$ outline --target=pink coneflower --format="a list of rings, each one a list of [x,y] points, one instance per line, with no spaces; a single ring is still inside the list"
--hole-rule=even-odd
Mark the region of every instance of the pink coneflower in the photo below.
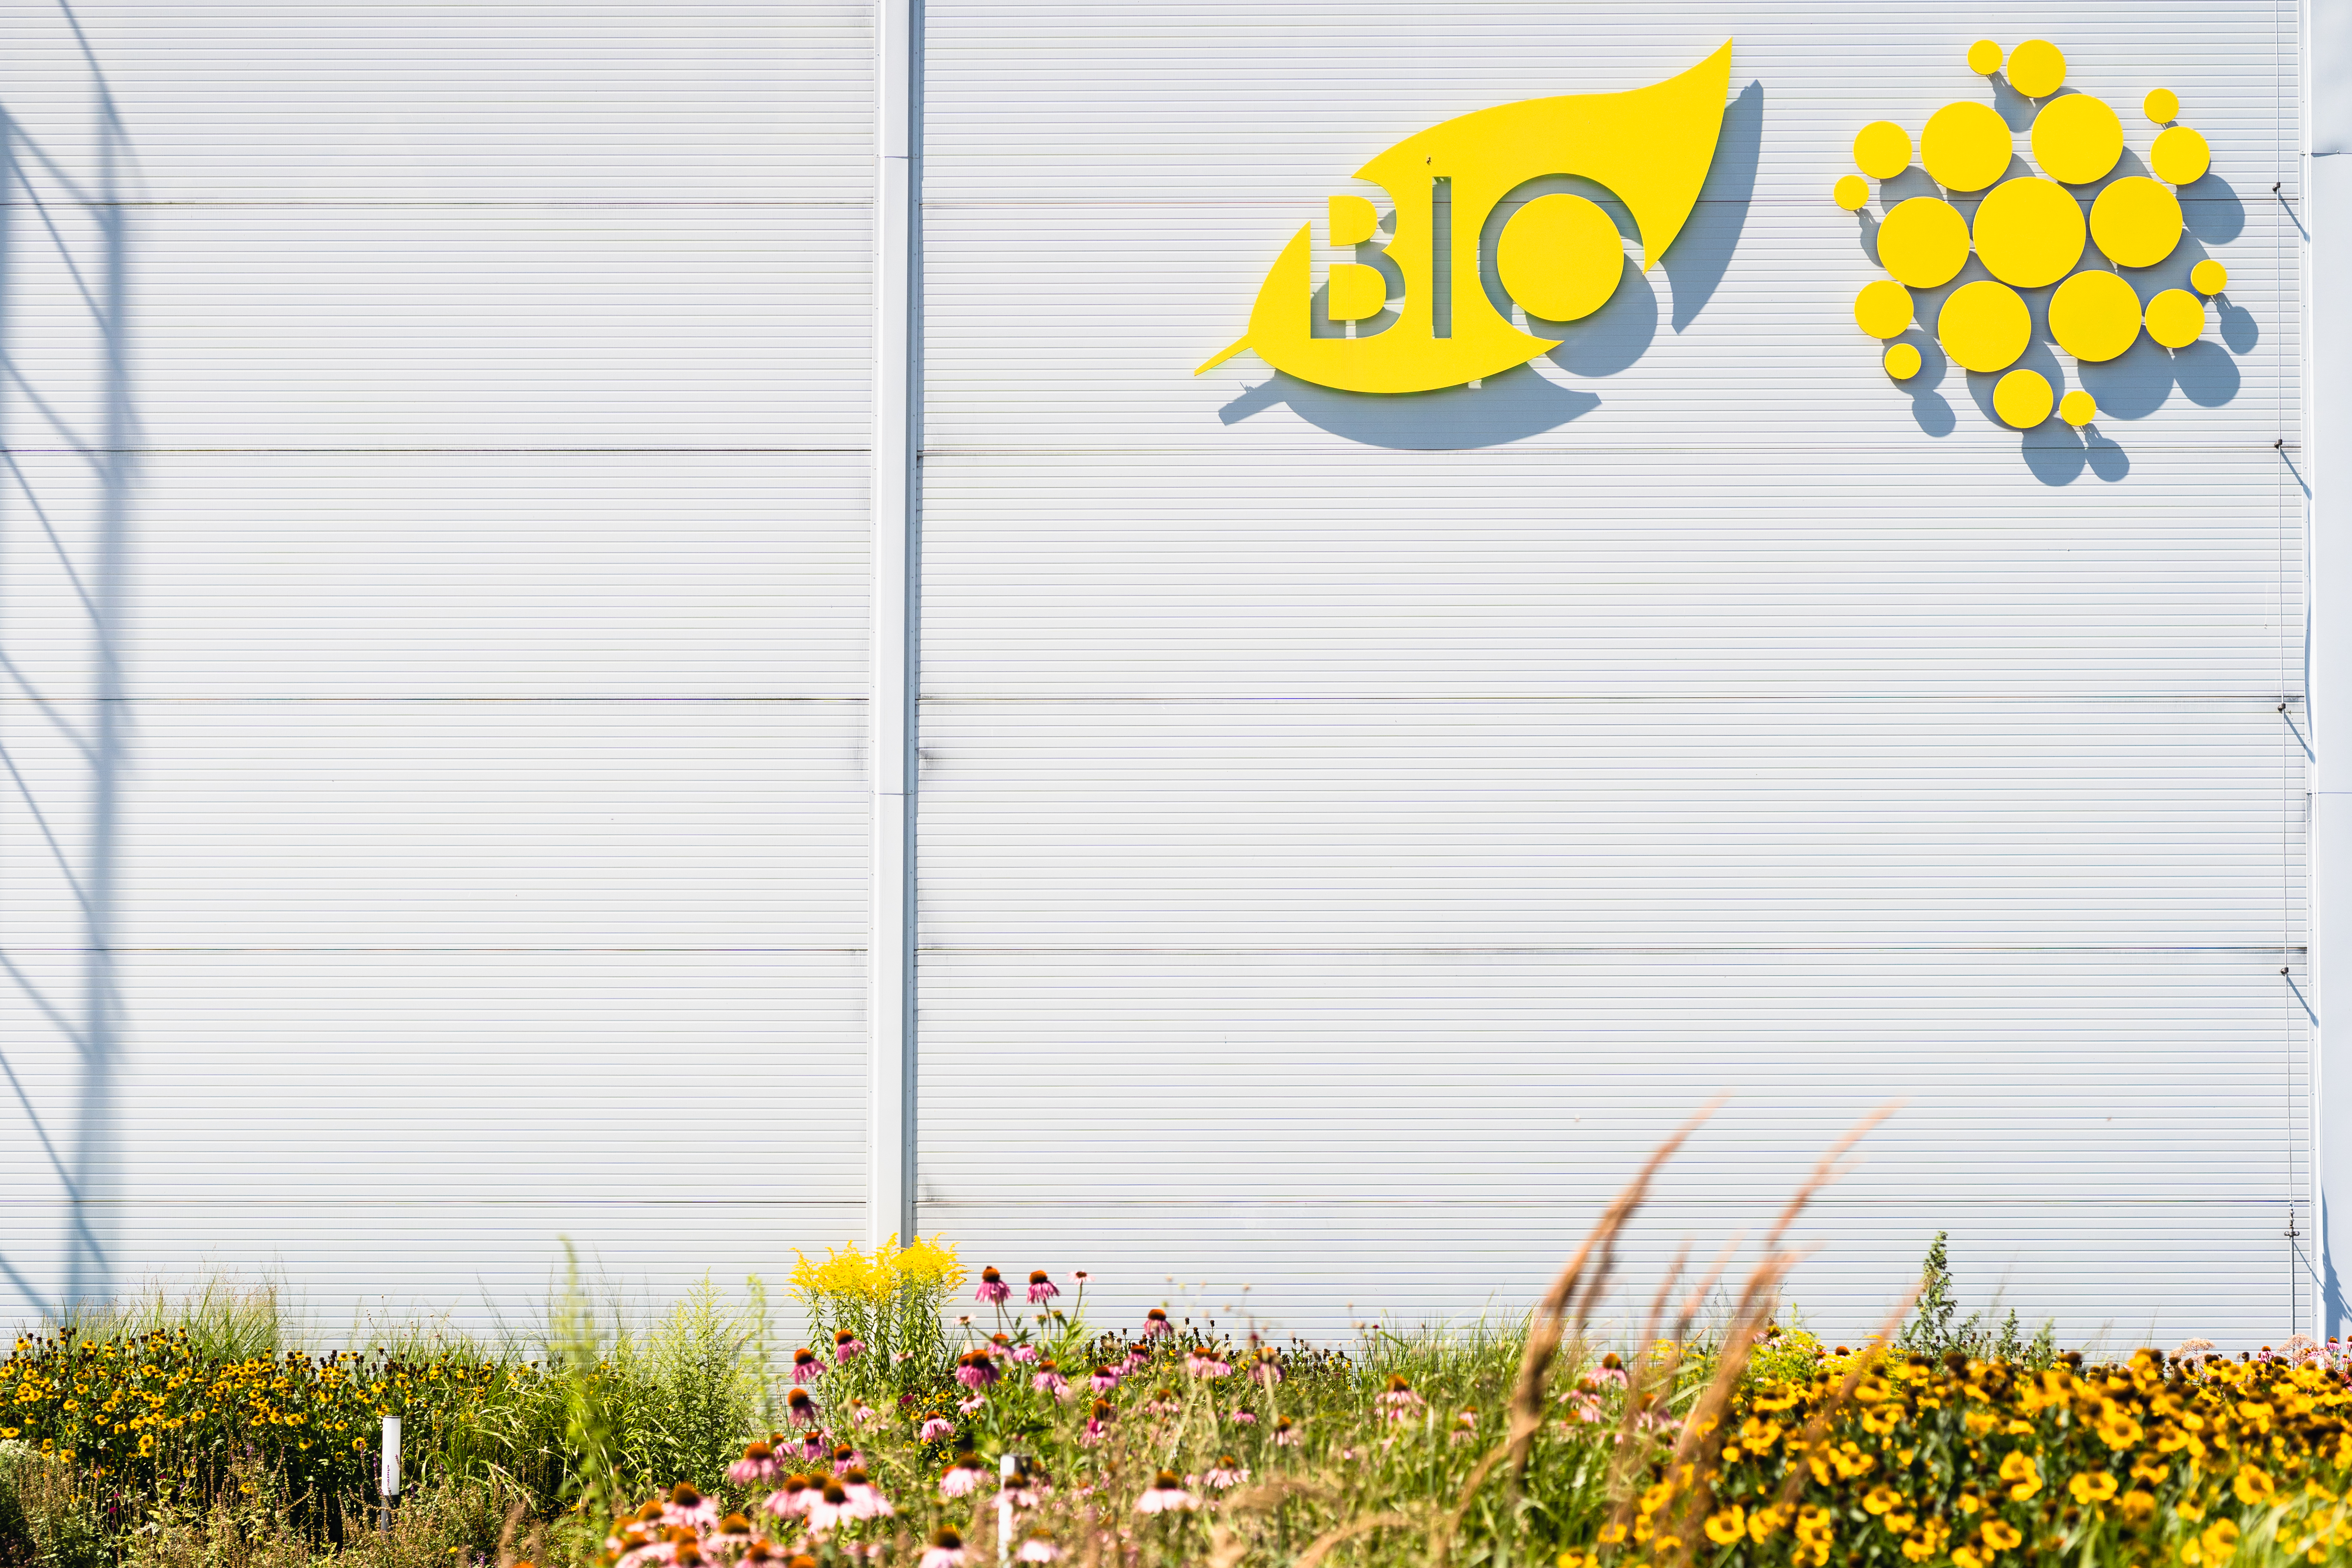
[[[984,1304],[996,1305],[1007,1301],[1012,1291],[998,1269],[992,1266],[982,1269],[981,1282],[975,1293],[975,1299]]]
[[[979,1462],[970,1455],[961,1456],[943,1471],[939,1489],[942,1500],[950,1500],[969,1495],[979,1488],[986,1473]]]
[[[1216,1465],[1206,1471],[1202,1479],[1209,1488],[1221,1491],[1246,1482],[1249,1476],[1247,1468],[1240,1465],[1234,1456],[1227,1455],[1220,1458]]]
[[[1026,1364],[1035,1363],[1040,1358],[1040,1352],[1034,1346],[1024,1343],[1013,1347],[1009,1352],[1009,1359],[1016,1363]]]
[[[820,1416],[819,1407],[814,1398],[803,1389],[795,1387],[788,1393],[786,1404],[788,1416],[794,1425],[808,1426],[814,1426]]]
[[[1194,1377],[1208,1378],[1221,1377],[1229,1374],[1232,1369],[1221,1349],[1202,1346],[1193,1348],[1186,1357],[1186,1372]]]
[[[1131,1373],[1149,1364],[1150,1353],[1146,1346],[1139,1342],[1129,1346],[1122,1365],[1123,1372]]]
[[[1147,1313],[1142,1337],[1147,1341],[1173,1332],[1173,1328],[1165,1310],[1158,1308],[1152,1308]]]
[[[1017,1560],[1024,1563],[1048,1563],[1055,1562],[1061,1556],[1061,1550],[1049,1535],[1033,1534],[1025,1539],[1016,1553]]]
[[[1171,1511],[1191,1511],[1198,1509],[1202,1501],[1198,1496],[1186,1489],[1172,1471],[1161,1470],[1136,1503],[1137,1511],[1149,1515]]]
[[[1475,1438],[1478,1423],[1477,1413],[1472,1409],[1465,1409],[1459,1413],[1455,1426],[1449,1435],[1450,1443],[1457,1445],[1468,1442]]]
[[[794,1352],[792,1379],[795,1384],[805,1384],[822,1375],[824,1368],[816,1352],[809,1348],[803,1347]]]
[[[865,1519],[892,1516],[896,1511],[887,1498],[872,1482],[864,1469],[854,1467],[841,1475],[842,1485],[848,1497],[849,1511],[847,1517]]]
[[[1151,1399],[1146,1403],[1144,1408],[1148,1413],[1164,1415],[1176,1413],[1181,1407],[1172,1389],[1164,1385],[1155,1391]]]
[[[833,1468],[835,1475],[841,1475],[863,1464],[863,1456],[850,1445],[838,1445],[832,1451]]]
[[[1274,1427],[1273,1439],[1277,1447],[1297,1447],[1299,1441],[1299,1436],[1290,1417],[1278,1415]]]
[[[1038,1370],[1031,1379],[1032,1387],[1036,1391],[1058,1395],[1069,1386],[1067,1381],[1053,1360],[1045,1360],[1038,1363]]]
[[[1027,1300],[1030,1304],[1040,1304],[1049,1301],[1059,1295],[1058,1288],[1051,1281],[1046,1270],[1033,1270],[1030,1277],[1027,1292]]]
[[[766,1442],[755,1441],[747,1447],[741,1458],[730,1465],[726,1473],[728,1480],[733,1485],[747,1486],[761,1481],[772,1479],[780,1471],[773,1447]]]
[[[918,1436],[919,1442],[929,1443],[951,1436],[954,1431],[954,1425],[941,1415],[935,1412],[927,1414],[922,1419]]]
[[[1120,1380],[1120,1373],[1105,1365],[1097,1365],[1093,1370],[1088,1380],[1090,1390],[1097,1394],[1109,1392],[1115,1389]]]
[[[845,1364],[866,1352],[866,1348],[863,1341],[857,1338],[853,1331],[846,1330],[837,1331],[835,1354],[836,1364]]]
[[[1258,1418],[1254,1413],[1244,1408],[1237,1408],[1229,1413],[1227,1419],[1235,1424],[1244,1426],[1255,1426]]]
[[[881,1424],[886,1418],[881,1412],[864,1403],[862,1399],[852,1398],[851,1424],[857,1426],[868,1426]]]
[[[961,1415],[970,1415],[983,1408],[988,1402],[984,1394],[976,1393],[959,1402],[956,1406]]]
[[[852,1511],[848,1491],[837,1478],[825,1482],[814,1500],[808,1504],[805,1515],[809,1531],[814,1536],[827,1533],[838,1524],[856,1517]]]
[[[800,1449],[803,1458],[810,1460],[823,1459],[825,1456],[830,1447],[826,1435],[820,1429],[813,1427],[802,1436]]]
[[[767,1512],[781,1518],[796,1518],[805,1512],[808,1500],[808,1479],[796,1474],[785,1478],[778,1490],[770,1495],[763,1505]]]
[[[1602,1402],[1597,1393],[1583,1391],[1571,1393],[1567,1399],[1572,1423],[1579,1424],[1599,1423],[1604,1419]]]
[[[963,1568],[967,1556],[960,1532],[951,1528],[943,1527],[936,1532],[920,1558],[918,1568]]]
[[[956,1381],[967,1387],[977,1390],[987,1386],[996,1381],[1000,1373],[991,1355],[985,1350],[974,1350],[959,1356],[954,1373]]]
[[[678,1483],[672,1490],[662,1511],[663,1521],[672,1526],[697,1529],[713,1524],[718,1517],[717,1503],[705,1498],[692,1485]]]
[[[1385,1418],[1397,1421],[1409,1419],[1412,1411],[1422,1407],[1423,1402],[1412,1389],[1408,1380],[1400,1374],[1391,1376],[1387,1390],[1378,1396],[1375,1403]]]
[[[1628,1385],[1628,1375],[1622,1359],[1616,1352],[1610,1352],[1603,1357],[1600,1367],[1590,1374],[1596,1385],[1608,1384],[1623,1387]]]
[[[1250,1368],[1250,1376],[1263,1385],[1270,1386],[1283,1381],[1284,1374],[1276,1352],[1263,1348],[1256,1352]]]

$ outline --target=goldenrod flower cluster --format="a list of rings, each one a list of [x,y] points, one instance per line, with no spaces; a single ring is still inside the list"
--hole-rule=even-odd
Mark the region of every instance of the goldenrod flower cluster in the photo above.
[[[0,1363],[0,1439],[23,1443],[92,1475],[151,1495],[213,1486],[231,1455],[247,1455],[293,1484],[324,1492],[360,1489],[375,1474],[381,1417],[402,1415],[411,1452],[435,1452],[443,1431],[469,1419],[494,1392],[503,1394],[540,1375],[532,1367],[477,1361],[454,1353],[414,1359],[387,1354],[310,1356],[297,1352],[237,1359],[207,1355],[181,1331],[101,1341],[62,1335],[21,1338]]]
[[[822,1262],[796,1251],[797,1261],[789,1278],[792,1289],[804,1299],[861,1301],[875,1306],[888,1304],[909,1291],[929,1299],[941,1298],[960,1288],[968,1278],[952,1247],[919,1237],[902,1248],[894,1237],[866,1253],[854,1243],[829,1251]]]
[[[2174,1361],[2145,1350],[2120,1365],[2084,1368],[2077,1356],[2041,1369],[2010,1362],[1892,1353],[1867,1362],[1827,1356],[1811,1378],[1771,1378],[1749,1385],[1709,1434],[1716,1458],[1665,1466],[1602,1531],[1594,1550],[1563,1553],[1559,1568],[1607,1562],[1734,1561],[1745,1563],[1948,1563],[1958,1568],[2062,1560],[2218,1568],[2251,1547],[2321,1564],[2351,1555],[2352,1391],[2326,1358]]]

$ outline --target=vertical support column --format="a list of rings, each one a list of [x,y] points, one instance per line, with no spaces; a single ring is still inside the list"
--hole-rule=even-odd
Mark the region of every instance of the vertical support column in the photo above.
[[[872,405],[870,657],[866,754],[870,811],[866,1228],[869,1244],[914,1234],[915,1024],[913,889],[916,764],[914,546],[916,514],[914,406],[917,181],[913,166],[917,0],[874,0],[876,45]]]
[[[2352,1324],[2344,1274],[2352,1270],[2352,0],[2308,0],[2305,31],[2305,300],[2306,310],[2305,426],[2296,459],[2310,488],[2309,669],[2311,742],[2317,758],[2311,783],[2311,966],[2317,1017],[2312,1068],[2314,1172],[2319,1335],[2343,1335]],[[2336,1063],[2328,1046],[2338,1035],[2347,1042],[2347,1061]]]

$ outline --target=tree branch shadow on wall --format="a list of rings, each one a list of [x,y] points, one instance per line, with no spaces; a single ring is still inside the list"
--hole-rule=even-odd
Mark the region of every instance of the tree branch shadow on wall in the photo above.
[[[1313,426],[1363,445],[1404,450],[1465,450],[1507,444],[1559,427],[1601,405],[1601,397],[1521,365],[1485,379],[1482,384],[1407,395],[1357,394],[1318,386],[1278,372],[1218,409],[1227,426],[1281,404]],[[1759,163],[1765,90],[1753,80],[1727,107],[1714,161],[1694,213],[1660,264],[1672,287],[1672,330],[1682,332],[1717,292],[1745,226]],[[1530,330],[1561,341],[1545,358],[1572,375],[1607,376],[1635,363],[1657,336],[1658,298],[1647,279],[1631,264],[1609,305],[1583,321],[1554,325],[1530,322]],[[1606,194],[1578,181],[1545,178],[1519,187],[1489,216],[1481,246],[1482,279],[1494,296],[1491,240],[1517,205],[1552,189],[1580,189],[1601,200]],[[1605,198],[1601,204],[1629,227],[1619,204]]]
[[[91,125],[85,156],[64,150],[77,126],[30,127],[0,102],[0,585],[10,611],[28,611],[23,630],[0,618],[0,786],[11,883],[0,887],[0,985],[16,993],[13,1011],[39,1024],[0,1038],[0,1117],[23,1120],[57,1188],[64,1229],[54,1266],[37,1259],[16,1236],[0,1251],[0,1276],[35,1311],[49,1314],[110,1299],[116,1285],[117,1094],[125,1026],[117,973],[120,793],[130,742],[122,660],[137,426],[130,378],[130,225],[136,162],[108,84],[68,0],[58,0],[57,17],[83,65]],[[69,363],[57,390],[43,385],[57,361],[20,359],[18,342],[51,346],[76,330],[88,336],[89,363]]]

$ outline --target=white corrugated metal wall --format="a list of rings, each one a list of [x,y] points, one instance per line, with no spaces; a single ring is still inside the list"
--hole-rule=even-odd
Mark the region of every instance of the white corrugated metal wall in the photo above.
[[[1874,1321],[1944,1227],[1965,1289],[2084,1335],[2274,1339],[2312,1321],[2285,1235],[2308,1177],[2302,966],[2302,495],[2273,442],[2298,446],[2295,19],[2291,6],[1746,5],[1204,3],[1182,8],[929,1],[925,52],[921,1215],[1006,1265],[1088,1266],[1151,1296],[1173,1275],[1207,1310],[1246,1300],[1284,1329],[1462,1313],[1531,1294],[1644,1148],[1716,1088],[1738,1098],[1668,1181],[1646,1249],[1754,1231],[1836,1130],[1890,1096],[1910,1104],[1822,1210],[1795,1299],[1842,1333]],[[1973,38],[2050,37],[2132,123],[2148,89],[2169,85],[2216,153],[2165,284],[2209,252],[2231,268],[2220,330],[2171,363],[2151,345],[2087,379],[2110,412],[2091,451],[1998,428],[1958,371],[1916,398],[1884,377],[1849,309],[1874,268],[1829,192],[1860,125],[1986,95],[1962,58]],[[1375,152],[1449,116],[1527,96],[1640,86],[1693,64],[1732,37],[1734,100],[1706,201],[1664,266],[1545,366],[1402,405],[1278,384],[1248,354],[1195,381],[1190,368],[1237,336],[1273,255],[1330,193]]]
[[[0,99],[16,137],[5,257],[6,437],[25,480],[0,499],[0,644],[9,655],[0,742],[61,753],[26,782],[76,868],[88,781],[72,747],[93,728],[89,626],[43,528],[87,575],[100,507],[77,447],[102,447],[101,369],[73,276],[47,265],[55,219],[95,291],[106,270],[73,226],[122,218],[127,394],[136,416],[122,654],[126,808],[113,915],[123,1019],[112,1151],[84,1188],[110,1234],[114,1283],[275,1268],[330,1332],[371,1307],[528,1318],[571,1236],[617,1291],[667,1297],[709,1268],[722,1283],[860,1228],[866,537],[870,40],[863,5],[532,3],[20,3],[0,10]],[[21,796],[0,820],[0,944],[61,1012],[55,1025],[16,986],[1,1043],[65,1163],[85,1137],[66,958],[89,945],[71,898],[30,899],[47,842]],[[14,1105],[0,1142],[0,1250],[22,1277],[0,1317],[67,1289],[61,1182]],[[103,203],[96,125],[106,100],[120,120],[119,208]]]
[[[929,4],[921,27],[919,1223],[1005,1267],[1087,1268],[1124,1310],[1170,1291],[1315,1334],[1523,1299],[1654,1138],[1718,1087],[1739,1097],[1672,1176],[1643,1248],[1754,1230],[1827,1137],[1880,1099],[1911,1101],[1821,1215],[1799,1301],[1839,1331],[1873,1318],[1945,1227],[1965,1287],[2085,1334],[2273,1338],[2313,1319],[2284,1233],[2309,1183],[2302,968],[2302,519],[2296,262],[2298,30],[2291,6],[1536,5]],[[116,1282],[275,1265],[330,1324],[371,1303],[527,1313],[569,1233],[632,1291],[762,1268],[869,1225],[860,1195],[874,801],[866,763],[875,37],[864,5],[34,5],[1,7],[0,100],[15,128],[0,318],[17,489],[0,503],[0,738],[27,783],[0,824],[0,944],[21,971],[5,1047],[58,1153],[6,1136],[0,1241],[22,1302],[68,1289],[65,1192],[82,1148]],[[1959,56],[1976,37],[2049,37],[2119,110],[2168,85],[2215,149],[2187,247],[2231,269],[2222,327],[2176,363],[2143,350],[2102,381],[2101,446],[2020,449],[1955,374],[1916,400],[1886,384],[1848,308],[1874,268],[1827,192],[1859,124],[1982,94]],[[1657,80],[1731,37],[1734,100],[1710,192],[1675,255],[1539,369],[1402,405],[1286,390],[1248,355],[1204,377],[1283,240],[1371,153],[1446,116],[1517,98]],[[120,847],[83,819],[101,781],[86,744],[109,667],[128,695]],[[131,498],[118,659],[80,606],[117,491]],[[121,1025],[104,1146],[88,1141],[90,1019]],[[110,406],[136,415],[130,472],[89,461]],[[122,868],[100,919],[77,900],[80,867],[111,852]],[[127,207],[100,188],[110,103]]]

